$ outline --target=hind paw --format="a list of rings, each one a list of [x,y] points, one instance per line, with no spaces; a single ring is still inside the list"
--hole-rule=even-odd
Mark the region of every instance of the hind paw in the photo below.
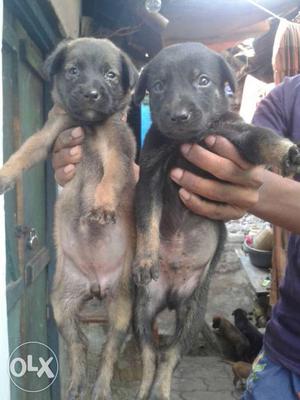
[[[85,400],[86,396],[86,391],[81,384],[74,384],[76,385],[71,385],[68,391],[67,396],[67,400]]]
[[[286,153],[286,155],[283,160],[282,172],[284,176],[293,175],[300,172],[300,149],[298,145],[294,145],[289,148],[287,155]]]
[[[141,286],[148,285],[151,281],[152,279],[156,281],[159,277],[159,263],[155,261],[151,258],[143,258],[145,259],[136,260],[133,266],[133,275],[136,285]]]
[[[111,391],[107,389],[103,391],[99,385],[95,384],[95,386],[94,386],[91,399],[94,400],[112,400],[112,398]]]
[[[98,208],[92,209],[85,217],[86,220],[91,223],[96,223],[100,225],[113,224],[117,223],[116,222],[116,214],[114,210],[108,209],[104,207],[100,207]]]

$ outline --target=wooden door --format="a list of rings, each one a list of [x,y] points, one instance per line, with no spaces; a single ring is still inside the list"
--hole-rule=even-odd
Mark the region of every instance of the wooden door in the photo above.
[[[34,341],[49,345],[50,332],[49,327],[53,325],[49,319],[49,267],[52,225],[53,181],[46,163],[40,163],[27,172],[23,176],[17,183],[15,189],[5,195],[7,274],[7,298],[10,353],[23,343]],[[49,97],[42,75],[43,54],[31,35],[25,29],[21,18],[6,7],[4,15],[3,50],[4,147],[4,161],[34,132],[42,126],[46,115],[46,104]],[[22,390],[12,383],[11,386],[12,400],[48,400],[59,397],[51,395],[53,387],[36,393]],[[26,375],[18,380],[22,387],[34,391],[38,388],[45,387],[51,382],[45,373],[41,378],[36,374]],[[33,354],[33,358],[41,356],[46,360],[50,357],[46,346],[43,351],[38,354]],[[21,348],[14,354],[22,356]]]

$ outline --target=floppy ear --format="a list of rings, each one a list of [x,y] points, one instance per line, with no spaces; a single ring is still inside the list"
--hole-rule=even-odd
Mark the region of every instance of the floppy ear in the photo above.
[[[67,39],[62,41],[61,41],[54,50],[47,58],[45,61],[43,68],[44,75],[46,79],[50,81],[53,77],[60,69],[64,61],[67,49],[67,46],[71,39]]]
[[[219,56],[222,78],[224,83],[224,85],[227,81],[233,93],[236,91],[236,80],[232,69],[229,65],[224,59],[223,57]]]
[[[134,98],[134,103],[137,105],[139,105],[145,96],[146,91],[147,87],[148,76],[149,70],[149,64],[147,64],[142,70],[142,71],[140,75],[135,89]]]
[[[138,72],[136,68],[131,60],[126,54],[122,52],[121,55],[121,75],[122,83],[125,93],[129,89],[133,89],[138,79]]]

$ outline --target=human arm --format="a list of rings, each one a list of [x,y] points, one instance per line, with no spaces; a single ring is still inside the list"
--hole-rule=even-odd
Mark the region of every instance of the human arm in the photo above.
[[[233,145],[223,137],[214,136],[206,141],[211,151],[197,145],[183,148],[183,154],[190,162],[214,175],[223,181],[210,180],[199,177],[186,171],[177,171],[181,177],[174,177],[174,170],[170,176],[183,188],[178,192],[185,205],[195,213],[214,219],[227,220],[240,218],[245,212],[249,212],[265,220],[283,227],[296,233],[300,233],[300,204],[298,200],[300,195],[300,184],[266,170],[262,167],[254,167],[242,160]],[[209,203],[206,199],[212,200]]]

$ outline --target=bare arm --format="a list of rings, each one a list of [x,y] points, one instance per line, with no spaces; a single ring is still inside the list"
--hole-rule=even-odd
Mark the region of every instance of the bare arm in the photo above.
[[[177,170],[172,172],[171,176],[182,188],[179,193],[182,200],[186,206],[196,213],[214,219],[227,220],[240,218],[246,212],[250,212],[259,217],[270,222],[281,226],[295,233],[300,233],[300,184],[287,178],[283,178],[266,170],[262,167],[254,167],[242,160],[233,145],[224,138],[218,136],[207,139],[212,152],[197,145],[183,148],[183,154],[188,160],[223,180],[224,182],[209,180],[196,176],[186,171]],[[213,201],[209,203],[206,199]]]
[[[247,211],[267,221],[285,228],[293,233],[300,234],[300,183],[287,178],[284,178],[271,172],[264,170],[262,177],[264,183],[259,190],[259,201]]]

